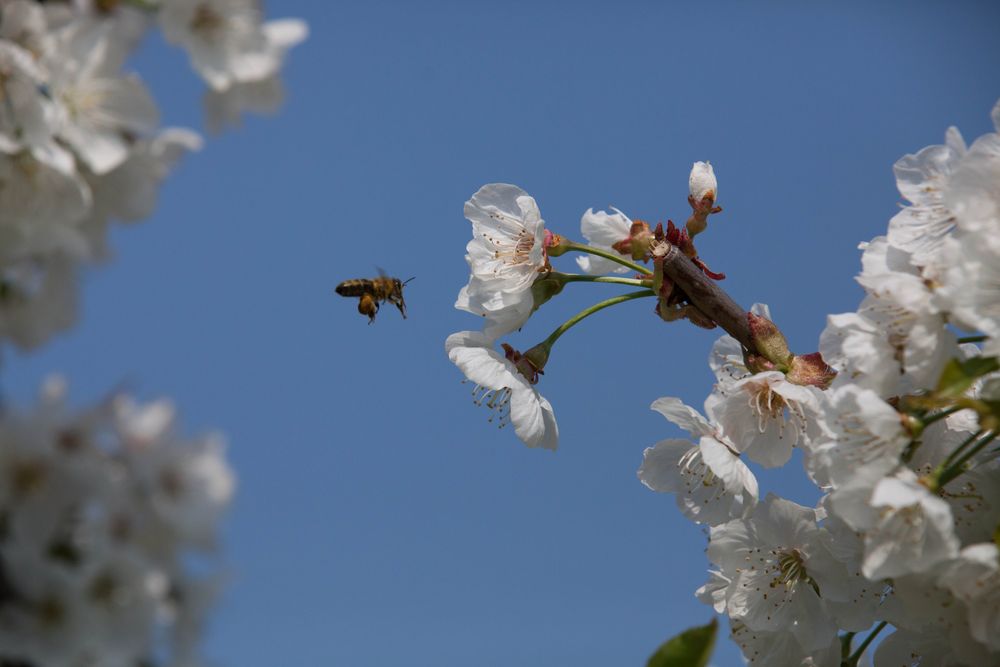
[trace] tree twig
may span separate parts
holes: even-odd
[[[682,253],[678,247],[671,244],[663,258],[663,271],[688,297],[691,303],[714,321],[750,352],[756,352],[750,333],[746,310],[740,306],[714,281],[708,278],[694,262]]]

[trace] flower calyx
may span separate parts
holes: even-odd
[[[545,230],[545,234],[543,244],[543,249],[546,259],[546,266],[548,266],[548,258],[560,256],[567,252],[571,249],[573,244],[563,236],[554,233],[549,230]]]
[[[531,385],[537,384],[540,375],[544,374],[544,367],[548,360],[549,354],[549,349],[544,343],[536,345],[523,354],[508,344],[503,342],[501,346],[504,351],[505,358],[515,366],[520,374],[526,378]]]
[[[650,228],[648,223],[641,220],[634,220],[630,228],[628,237],[615,243],[611,247],[620,254],[630,255],[633,260],[642,261],[646,261],[650,256],[653,244],[656,240],[653,233]]]
[[[565,274],[551,272],[546,275],[540,277],[533,282],[530,288],[533,300],[532,313],[549,300],[561,293],[566,283]]]

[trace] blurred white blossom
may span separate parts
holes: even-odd
[[[4,528],[0,541],[0,573],[5,585],[0,597],[4,611],[0,618],[0,661],[22,661],[34,665],[77,665],[96,659],[108,665],[131,665],[163,656],[194,654],[198,636],[190,632],[171,647],[162,631],[186,623],[187,616],[205,613],[195,601],[210,599],[215,579],[189,571],[185,558],[197,551],[211,556],[219,521],[234,492],[234,476],[224,458],[224,448],[218,435],[186,440],[173,431],[173,409],[163,400],[143,405],[118,395],[82,411],[66,405],[64,382],[54,378],[47,383],[36,405],[24,411],[7,405],[0,417],[0,510]]]

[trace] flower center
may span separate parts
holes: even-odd
[[[750,387],[748,402],[751,409],[758,417],[758,432],[764,433],[772,421],[777,422],[779,439],[783,438],[785,428],[787,421],[785,413],[786,408],[790,418],[796,423],[793,429],[793,445],[797,443],[800,428],[805,429],[805,414],[797,403],[787,400],[773,389],[767,382]]]
[[[707,489],[714,487],[713,492],[708,496],[700,496],[701,502],[706,503],[721,498],[725,493],[725,488],[720,479],[703,460],[700,448],[695,447],[685,453],[678,463],[678,466],[687,494],[690,495],[696,492],[703,492]]]
[[[809,575],[806,569],[804,558],[797,548],[790,549],[779,549],[772,552],[775,559],[770,569],[773,574],[770,584],[771,588],[783,587],[790,592],[794,590],[800,582],[808,584],[819,594],[818,585]]]
[[[474,405],[485,406],[491,413],[487,422],[493,423],[495,419],[499,428],[504,428],[510,421],[510,401],[512,393],[511,389],[506,387],[496,390],[487,388],[477,384],[472,391]]]
[[[784,423],[784,410],[786,406],[784,398],[772,390],[770,385],[766,383],[758,386],[750,392],[749,402],[752,409],[758,416],[758,428],[761,433],[766,429],[768,420],[779,420]]]

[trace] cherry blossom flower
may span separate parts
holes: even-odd
[[[770,494],[754,511],[750,518],[734,520],[712,528],[708,551],[709,560],[732,580],[727,592],[727,610],[730,618],[755,631],[769,632],[788,631],[806,652],[828,647],[836,632],[836,626],[823,604],[823,598],[844,599],[839,583],[845,579],[843,566],[835,560],[826,547],[816,511],[777,497]]]
[[[134,665],[155,656],[177,660],[197,658],[194,646],[200,633],[193,627],[178,628],[195,610],[197,600],[210,600],[211,569],[207,560],[198,568],[207,574],[194,578],[184,560],[194,544],[191,533],[176,528],[197,525],[197,547],[211,547],[219,518],[218,508],[228,503],[232,488],[232,474],[217,448],[193,446],[200,441],[182,441],[170,430],[174,415],[163,401],[141,406],[120,396],[81,410],[67,406],[64,381],[54,378],[46,383],[37,404],[27,409],[7,405],[0,417],[0,510],[5,518],[0,550],[5,590],[0,636],[1,658],[37,665],[76,665],[83,664]],[[187,637],[186,646],[169,651],[164,641],[166,631],[181,630]],[[188,504],[180,515],[177,509],[176,498],[205,498],[204,489],[214,488],[212,502]],[[163,499],[162,490],[167,487],[177,492],[170,500]],[[152,460],[171,463],[169,467],[147,465]],[[182,591],[185,601],[181,605],[176,598]]]
[[[994,652],[1000,652],[1000,564],[998,564],[998,546],[993,543],[982,543],[969,546],[961,551],[956,560],[948,563],[939,581],[965,604],[968,612],[969,628],[972,637]]]
[[[814,477],[835,488],[842,486],[862,475],[877,479],[888,473],[898,465],[901,454],[911,439],[905,431],[899,413],[886,403],[874,391],[853,385],[847,385],[822,393],[815,420],[821,432],[810,442],[807,466]]]
[[[747,514],[757,502],[758,486],[755,476],[740,459],[736,448],[721,434],[721,430],[677,398],[665,397],[654,402],[651,407],[699,440],[696,446],[687,440],[671,439],[664,440],[645,450],[643,462],[638,472],[639,479],[653,491],[675,493],[677,505],[683,514],[697,523],[716,525]]]
[[[449,357],[475,386],[473,392],[475,403],[494,412],[490,417],[491,422],[495,420],[501,428],[509,423],[513,425],[516,435],[529,447],[538,447],[554,450],[558,447],[558,428],[551,404],[536,389],[532,381],[523,374],[513,362],[497,352],[492,339],[480,332],[464,331],[449,335],[444,346]]]
[[[630,254],[619,253],[613,246],[617,243],[629,238],[633,222],[621,211],[612,207],[613,213],[588,209],[581,218],[581,233],[587,240],[589,245],[611,252],[617,252],[626,260],[632,259]],[[581,271],[591,274],[624,273],[628,272],[628,268],[605,258],[593,255],[583,255],[575,259]]]
[[[223,91],[235,84],[266,79],[277,72],[289,47],[305,38],[307,28],[303,22],[292,19],[262,24],[258,4],[253,0],[171,0],[162,7],[159,14],[160,24],[167,41],[180,45],[188,52],[194,68],[214,90]]]
[[[738,451],[766,467],[780,467],[791,458],[792,449],[804,436],[807,426],[807,417],[816,407],[818,389],[790,383],[782,372],[767,371],[746,377],[728,385],[721,385],[714,401],[714,412],[723,432],[735,445]]]
[[[955,224],[955,216],[944,204],[944,191],[952,173],[966,152],[966,146],[957,128],[951,127],[946,132],[944,145],[929,146],[914,154],[901,157],[893,167],[899,191],[910,203],[890,220],[888,228],[888,242],[895,247],[912,254],[915,265],[923,267],[937,267],[941,262],[940,252],[942,240],[950,234]]]
[[[47,52],[48,86],[52,96],[59,101],[61,113],[56,133],[69,144],[91,171],[97,174],[106,173],[126,160],[129,152],[128,136],[142,136],[153,131],[158,123],[158,110],[149,92],[137,77],[120,75],[117,61],[112,57],[110,32],[96,31],[64,31],[53,38]]]
[[[461,291],[454,307],[485,317],[487,334],[494,339],[523,325],[535,307],[531,287],[547,266],[544,249],[545,232],[544,224],[535,200],[518,187],[506,184],[489,184],[482,187],[465,205],[465,215],[472,224],[473,238],[467,245],[466,259],[470,268],[470,281]]]

